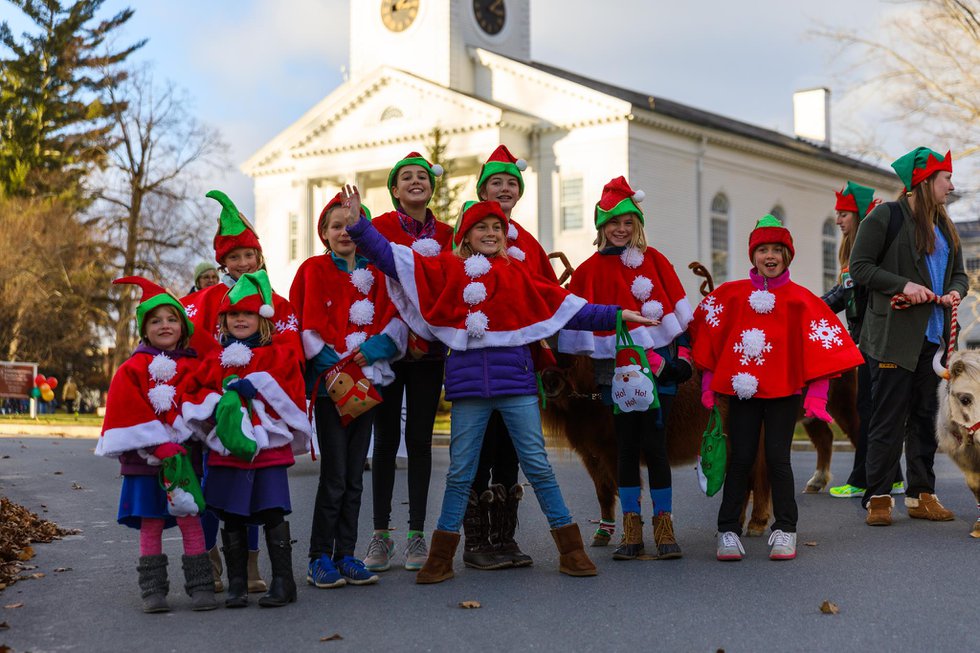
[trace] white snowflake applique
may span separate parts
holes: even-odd
[[[719,326],[720,322],[718,315],[723,312],[724,306],[715,304],[715,299],[713,296],[709,296],[702,302],[702,306],[706,314],[705,317],[705,322],[712,327],[715,327]]]
[[[189,304],[185,309],[188,319],[192,319],[197,315],[198,309],[195,304]]]
[[[819,341],[824,349],[831,349],[835,346],[839,346],[843,345],[843,341],[839,336],[842,330],[840,325],[830,325],[826,319],[820,319],[819,322],[815,321],[811,321],[809,339],[814,342]]]
[[[298,332],[298,320],[294,314],[289,314],[285,320],[281,320],[275,323],[277,333],[283,333],[287,331],[291,331]]]
[[[748,365],[753,362],[757,365],[763,365],[765,362],[764,354],[772,351],[772,345],[766,339],[764,331],[760,329],[748,329],[741,332],[741,341],[734,345],[733,349],[736,353],[741,354],[740,365]]]

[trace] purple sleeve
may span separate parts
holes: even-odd
[[[615,305],[587,304],[571,318],[564,328],[576,330],[599,331],[615,330],[617,313],[621,308]]]
[[[355,225],[347,227],[347,232],[355,242],[359,253],[366,257],[387,276],[398,281],[398,276],[391,248],[391,244],[363,215]]]

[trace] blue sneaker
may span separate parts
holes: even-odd
[[[319,588],[336,588],[344,586],[347,582],[338,570],[329,556],[322,554],[319,558],[311,559],[309,563],[307,577],[307,582]]]
[[[379,576],[367,570],[364,563],[358,559],[348,555],[343,558],[337,565],[339,569],[339,573],[348,584],[357,585],[366,585],[375,583],[379,580]]]

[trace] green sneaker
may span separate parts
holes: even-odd
[[[832,497],[843,498],[860,497],[865,493],[865,489],[848,484],[843,485],[830,488],[829,493]]]
[[[890,492],[890,494],[895,495],[900,495],[905,494],[905,488],[903,482],[899,481],[894,483]]]

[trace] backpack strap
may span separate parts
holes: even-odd
[[[885,255],[889,250],[902,227],[903,220],[904,220],[899,202],[886,202],[890,212],[889,221],[884,244],[879,253],[876,264],[880,265]]]

